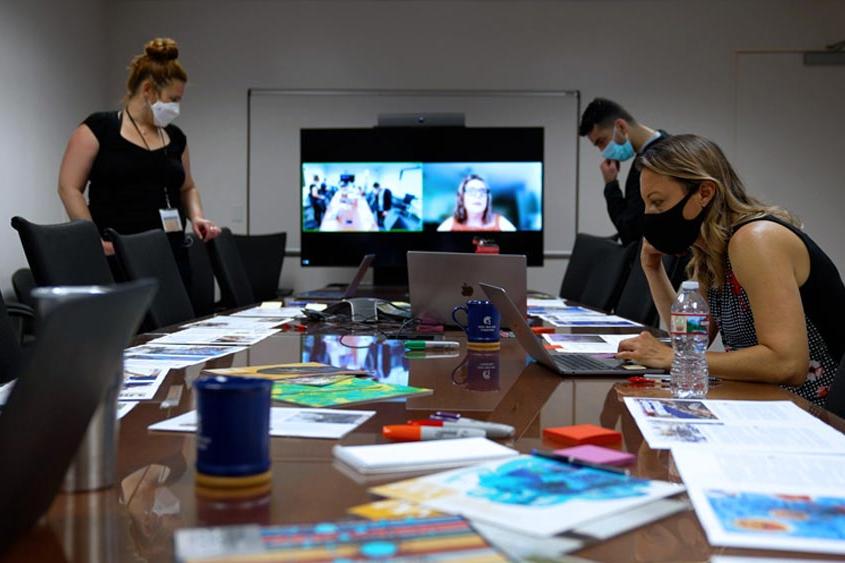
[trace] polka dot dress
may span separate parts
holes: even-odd
[[[726,256],[725,282],[721,288],[709,290],[708,299],[712,319],[721,333],[723,343],[727,351],[750,347],[758,344],[753,315],[747,295],[737,280],[731,268],[730,260]],[[820,406],[824,406],[824,401],[838,367],[838,362],[833,358],[818,329],[805,314],[808,338],[810,359],[807,378],[801,386],[792,386],[782,385],[782,387]]]

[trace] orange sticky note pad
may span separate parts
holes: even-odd
[[[547,428],[543,430],[544,437],[555,442],[567,445],[580,445],[584,444],[605,445],[611,445],[621,443],[621,434],[613,430],[590,424],[582,424],[569,426]]]

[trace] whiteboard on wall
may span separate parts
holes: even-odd
[[[804,229],[831,258],[841,273],[845,273],[845,230],[842,214],[845,209],[845,174],[842,169],[843,153],[841,140],[845,127],[845,112],[842,107],[845,96],[845,66],[804,66],[802,53],[737,53],[737,80],[736,167],[749,192],[769,203],[784,207],[797,215],[804,225]]]
[[[579,96],[577,91],[514,92],[458,91],[303,91],[258,89],[249,91],[247,215],[247,230],[250,235],[282,231],[288,232],[288,250],[296,252],[300,247],[300,128],[353,128],[374,126],[380,114],[401,114],[462,113],[468,127],[544,127],[544,248],[547,255],[558,255],[571,251],[577,227],[578,191],[578,148],[577,125],[579,114]]]

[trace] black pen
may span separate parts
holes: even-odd
[[[532,455],[560,462],[568,463],[575,466],[584,467],[611,472],[627,476],[630,476],[630,470],[599,463],[590,462],[571,456],[560,455],[552,452],[532,449],[531,454]]]

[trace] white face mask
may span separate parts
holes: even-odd
[[[178,102],[167,102],[157,101],[150,106],[153,114],[154,124],[158,127],[165,127],[180,115],[180,106]]]

